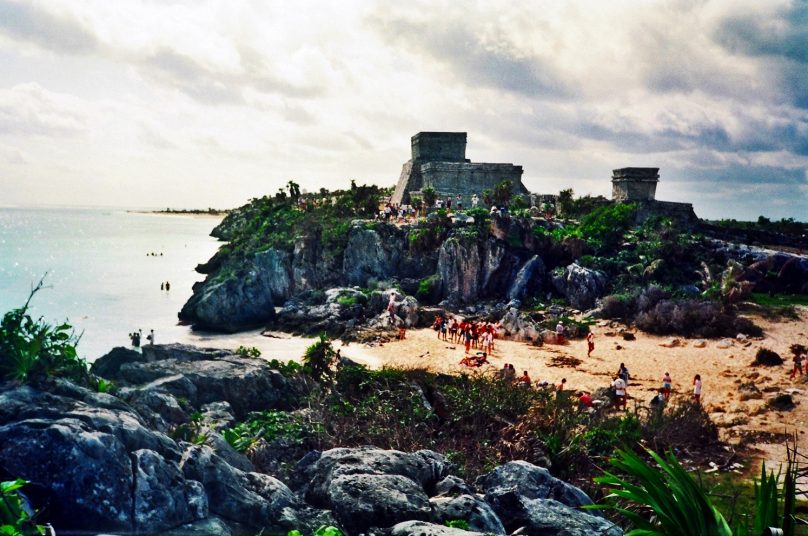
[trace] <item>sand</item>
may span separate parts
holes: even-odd
[[[691,397],[694,374],[700,374],[703,382],[702,403],[720,428],[722,439],[736,444],[741,432],[797,433],[802,452],[808,453],[808,441],[805,436],[808,413],[808,384],[789,380],[792,355],[788,347],[795,343],[808,345],[808,308],[797,308],[800,319],[772,321],[757,317],[752,319],[766,331],[761,340],[698,340],[679,338],[680,346],[665,347],[674,337],[654,336],[630,329],[637,339],[626,341],[617,332],[626,326],[603,321],[592,327],[595,338],[595,351],[588,358],[585,340],[574,340],[565,345],[546,345],[542,347],[506,340],[497,340],[489,364],[480,369],[493,374],[506,363],[512,363],[520,376],[525,369],[534,381],[544,379],[554,384],[566,377],[569,390],[590,390],[609,385],[622,361],[629,369],[631,377],[628,395],[647,405],[661,384],[662,376],[667,370],[673,376],[673,398]],[[354,344],[342,346],[342,354],[371,367],[390,366],[428,369],[432,371],[457,374],[471,370],[458,363],[465,353],[462,345],[438,340],[433,329],[409,330],[405,340],[374,346]],[[767,444],[761,440],[756,457],[767,460],[767,465],[775,467],[785,461],[785,449],[780,440]],[[793,391],[796,409],[781,412],[769,410],[765,403],[775,392]],[[762,346],[781,354],[786,363],[777,367],[751,367],[756,353]],[[738,384],[752,382],[763,392],[761,399],[739,400]],[[580,360],[580,364],[571,367],[568,358]]]

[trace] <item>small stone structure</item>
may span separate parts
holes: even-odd
[[[521,181],[523,170],[521,166],[501,163],[472,163],[465,156],[467,132],[419,132],[411,138],[412,149],[411,159],[403,165],[401,174],[391,200],[395,204],[408,204],[412,196],[421,197],[424,189],[430,187],[441,197],[462,195],[465,207],[470,206],[471,195],[478,194],[482,206],[482,191],[493,190],[496,185],[505,180],[511,181],[513,193],[526,195],[529,193]]]
[[[617,202],[654,201],[655,197],[656,186],[659,181],[659,168],[643,168],[628,167],[613,170],[612,181],[612,199]]]
[[[653,216],[667,217],[677,222],[688,225],[696,223],[698,219],[691,203],[684,203],[660,201],[655,200],[656,187],[659,181],[659,168],[650,168],[629,167],[612,170],[612,199],[615,202],[638,204],[637,221],[639,223]]]

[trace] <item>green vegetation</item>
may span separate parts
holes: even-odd
[[[180,424],[170,429],[168,435],[173,439],[179,441],[185,441],[197,445],[202,445],[207,443],[209,438],[209,431],[205,429],[202,414],[197,411],[191,413],[189,422]]]
[[[451,520],[447,520],[444,525],[450,528],[455,528],[468,531],[471,530],[468,521],[461,519],[455,519]]]
[[[243,357],[254,358],[259,358],[261,355],[261,350],[254,346],[250,347],[246,347],[242,345],[235,349],[235,353]]]
[[[341,531],[337,528],[332,526],[326,526],[324,525],[315,530],[312,536],[343,536]],[[292,530],[287,533],[287,536],[304,536],[300,531],[296,530]]]
[[[779,233],[796,237],[804,237],[808,232],[808,223],[799,222],[792,218],[783,218],[779,221],[775,221],[760,215],[757,221],[738,221],[734,219],[726,219],[710,222],[715,226],[731,230],[754,231],[759,231]]]
[[[36,524],[35,519],[28,514],[23,496],[20,491],[28,482],[21,479],[12,481],[0,482],[0,534],[7,536],[40,536],[46,534],[46,527]]]
[[[304,367],[304,372],[319,382],[330,381],[333,375],[334,362],[336,354],[330,341],[325,333],[322,333],[317,341],[306,349],[303,359]]]
[[[761,305],[771,307],[779,307],[808,306],[808,295],[800,294],[775,294],[771,295],[767,293],[752,293],[750,297],[752,302]]]
[[[427,208],[435,207],[434,206],[437,199],[437,192],[433,187],[429,186],[422,190],[423,201]]]
[[[55,326],[47,323],[41,318],[35,319],[28,314],[30,303],[34,295],[43,288],[43,279],[32,290],[23,306],[5,313],[0,324],[0,379],[28,383],[40,383],[53,377],[66,377],[81,385],[90,386],[91,381],[86,362],[78,356],[76,349],[80,336],[75,335],[72,326],[66,322]]]
[[[391,368],[371,370],[363,366],[347,365],[321,376],[325,379],[320,389],[315,385],[308,398],[298,402],[303,409],[292,413],[268,412],[254,414],[224,434],[231,445],[249,455],[259,447],[259,440],[277,441],[291,449],[287,463],[292,464],[309,450],[366,445],[409,451],[430,449],[442,452],[458,466],[457,473],[470,480],[509,460],[520,459],[542,465],[550,461],[554,473],[561,478],[587,479],[597,473],[597,466],[615,451],[645,441],[657,448],[701,448],[717,439],[717,430],[701,406],[694,404],[671,405],[662,412],[651,412],[639,406],[635,412],[579,412],[577,400],[569,395],[557,397],[553,391],[520,388],[489,374],[441,375],[418,369],[406,370]],[[261,455],[253,460],[260,465]]]
[[[619,512],[632,528],[625,536],[677,536],[683,534],[722,536],[760,536],[769,528],[781,528],[785,536],[796,535],[794,508],[797,494],[795,486],[796,464],[789,462],[785,479],[781,486],[780,473],[767,472],[764,463],[759,478],[750,485],[745,485],[742,500],[737,492],[727,495],[724,482],[708,491],[699,476],[698,480],[683,468],[670,450],[664,457],[649,449],[643,449],[651,463],[632,450],[619,450],[609,462],[617,471],[613,473],[607,471],[595,481],[606,486],[610,492],[605,498],[606,504],[583,508],[608,508]],[[734,481],[728,481],[732,488],[738,487]]]
[[[278,438],[295,445],[302,445],[304,441],[324,432],[322,424],[308,420],[300,414],[272,410],[251,414],[246,421],[238,424],[234,427],[223,431],[224,438],[231,446],[240,452],[248,452],[258,440],[271,441]]]

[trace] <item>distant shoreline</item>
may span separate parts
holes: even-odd
[[[189,216],[202,217],[210,217],[223,218],[229,214],[230,210],[206,209],[172,209],[168,208],[163,210],[126,210],[127,213],[151,215]]]

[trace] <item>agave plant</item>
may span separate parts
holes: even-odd
[[[727,521],[711,502],[706,493],[679,463],[670,451],[664,458],[648,448],[647,453],[656,463],[658,467],[653,467],[634,452],[619,449],[609,463],[628,476],[624,477],[608,472],[594,481],[610,487],[612,492],[606,497],[608,504],[591,506],[594,508],[612,508],[624,516],[636,527],[625,536],[733,536]],[[636,509],[630,509],[618,499],[635,504]]]

